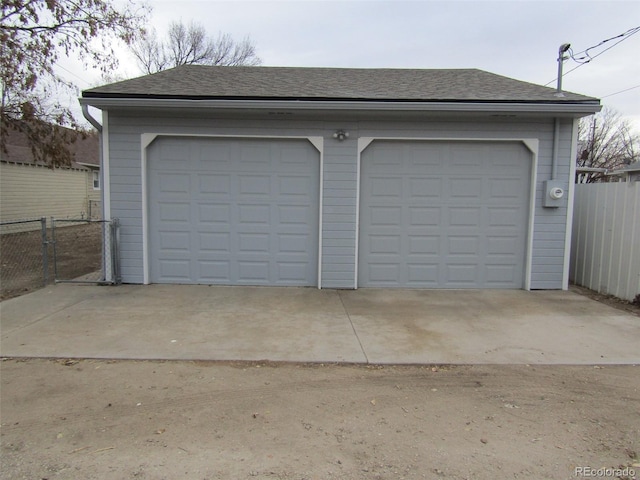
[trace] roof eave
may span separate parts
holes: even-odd
[[[196,109],[230,109],[271,110],[275,109],[292,110],[351,111],[426,112],[463,112],[478,113],[485,112],[508,113],[556,113],[589,115],[600,111],[602,107],[598,101],[574,102],[565,101],[559,102],[533,101],[529,102],[499,101],[372,101],[346,100],[290,100],[218,99],[144,98],[133,98],[123,97],[113,98],[83,97],[79,99],[81,105],[86,105],[106,110],[113,108],[156,109],[181,108]]]

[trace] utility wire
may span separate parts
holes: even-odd
[[[640,88],[640,84],[635,86],[634,86],[617,92],[600,97],[601,99],[609,97],[622,93],[638,88]]]
[[[59,68],[63,70],[73,76],[82,81],[85,85],[90,86],[89,82],[85,81],[87,80],[79,76],[75,73],[62,66],[58,63],[56,61],[55,65]]]
[[[640,30],[640,26],[629,29],[629,30],[619,35],[606,39],[602,41],[596,45],[588,48],[587,49],[577,53],[573,53],[570,49],[570,55],[572,59],[578,63],[586,63],[596,57],[591,57],[588,52],[612,40],[625,37],[627,38],[636,33]],[[581,54],[585,54],[582,57],[576,58],[576,56]],[[586,62],[581,62],[584,60]]]
[[[570,49],[570,57],[579,64],[579,65],[568,71],[563,73],[563,77],[574,71],[584,65],[611,49],[623,41],[629,38],[640,31],[640,26],[631,29],[619,35],[606,39],[591,47],[575,55]],[[605,43],[618,38],[621,38],[617,42],[597,54],[593,56],[588,54],[589,50],[596,48]],[[557,77],[546,83],[545,86],[549,85],[557,80]],[[586,55],[577,59],[574,57],[583,53]]]

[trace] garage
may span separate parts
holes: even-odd
[[[402,141],[376,140],[363,151],[361,163],[360,218],[358,268],[358,285],[364,287],[447,288],[524,288],[529,218],[532,153],[520,142],[436,141]]]
[[[306,286],[318,285],[319,176],[320,164],[318,151],[306,139],[274,139],[187,137],[157,137],[151,145],[148,152],[149,258],[150,281],[154,283]]]
[[[136,284],[163,283],[306,286],[328,289],[389,288],[568,289],[574,173],[579,119],[600,110],[599,99],[585,96],[474,69],[324,68],[316,67],[235,67],[184,65],[154,74],[85,90],[81,100],[84,115],[101,134],[104,219],[117,219],[119,226],[117,268],[106,275],[110,280]],[[91,115],[101,109],[101,120]]]

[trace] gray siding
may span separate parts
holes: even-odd
[[[142,238],[141,158],[140,135],[144,133],[179,133],[190,134],[276,136],[321,136],[325,138],[324,148],[322,236],[322,287],[327,288],[350,288],[354,287],[356,236],[357,137],[458,138],[537,138],[540,142],[536,190],[531,287],[535,289],[562,289],[567,210],[566,199],[559,209],[542,208],[543,182],[551,177],[553,118],[519,119],[482,118],[470,120],[450,118],[434,120],[397,120],[327,117],[320,118],[264,115],[246,118],[200,117],[177,113],[165,117],[112,111],[109,115],[109,126],[111,215],[121,220],[122,279],[129,284],[143,282]],[[561,121],[558,177],[568,188],[569,178],[572,119]],[[351,136],[341,143],[331,137],[337,129],[346,129]]]
[[[335,130],[328,131],[328,136],[325,141],[324,176],[323,183],[323,211],[322,286],[328,288],[353,288],[356,263],[356,245],[357,175],[357,163],[354,157],[357,147],[357,124],[350,122],[342,122],[334,129],[343,128],[350,132],[350,138],[340,142],[330,137]]]

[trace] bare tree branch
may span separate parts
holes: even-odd
[[[579,124],[578,139],[577,166],[604,169],[610,172],[632,163],[640,161],[640,135],[633,133],[628,123],[621,118],[620,114],[612,109],[605,107],[600,113],[581,119]],[[611,177],[601,172],[593,172],[586,179],[586,183],[601,182],[609,181]]]
[[[216,38],[209,37],[203,25],[193,22],[187,25],[181,22],[171,22],[167,37],[164,42],[158,40],[156,32],[152,30],[131,45],[131,49],[137,60],[142,71],[149,74],[169,68],[187,64],[235,66],[255,66],[261,64],[261,59],[257,56],[256,49],[248,36],[237,43],[229,33],[219,33]]]
[[[69,163],[70,159],[68,140],[62,133],[65,129],[55,128],[54,124],[78,128],[69,107],[52,100],[59,89],[73,89],[73,85],[56,74],[55,64],[60,55],[75,55],[87,66],[96,66],[106,73],[114,70],[118,62],[113,46],[117,40],[130,44],[143,29],[147,13],[146,8],[139,8],[130,0],[119,2],[116,9],[111,0],[3,0],[0,9],[0,79],[1,83],[0,138],[0,150],[6,151],[6,139],[9,128],[21,131],[29,138],[35,159],[47,162],[53,166]]]

